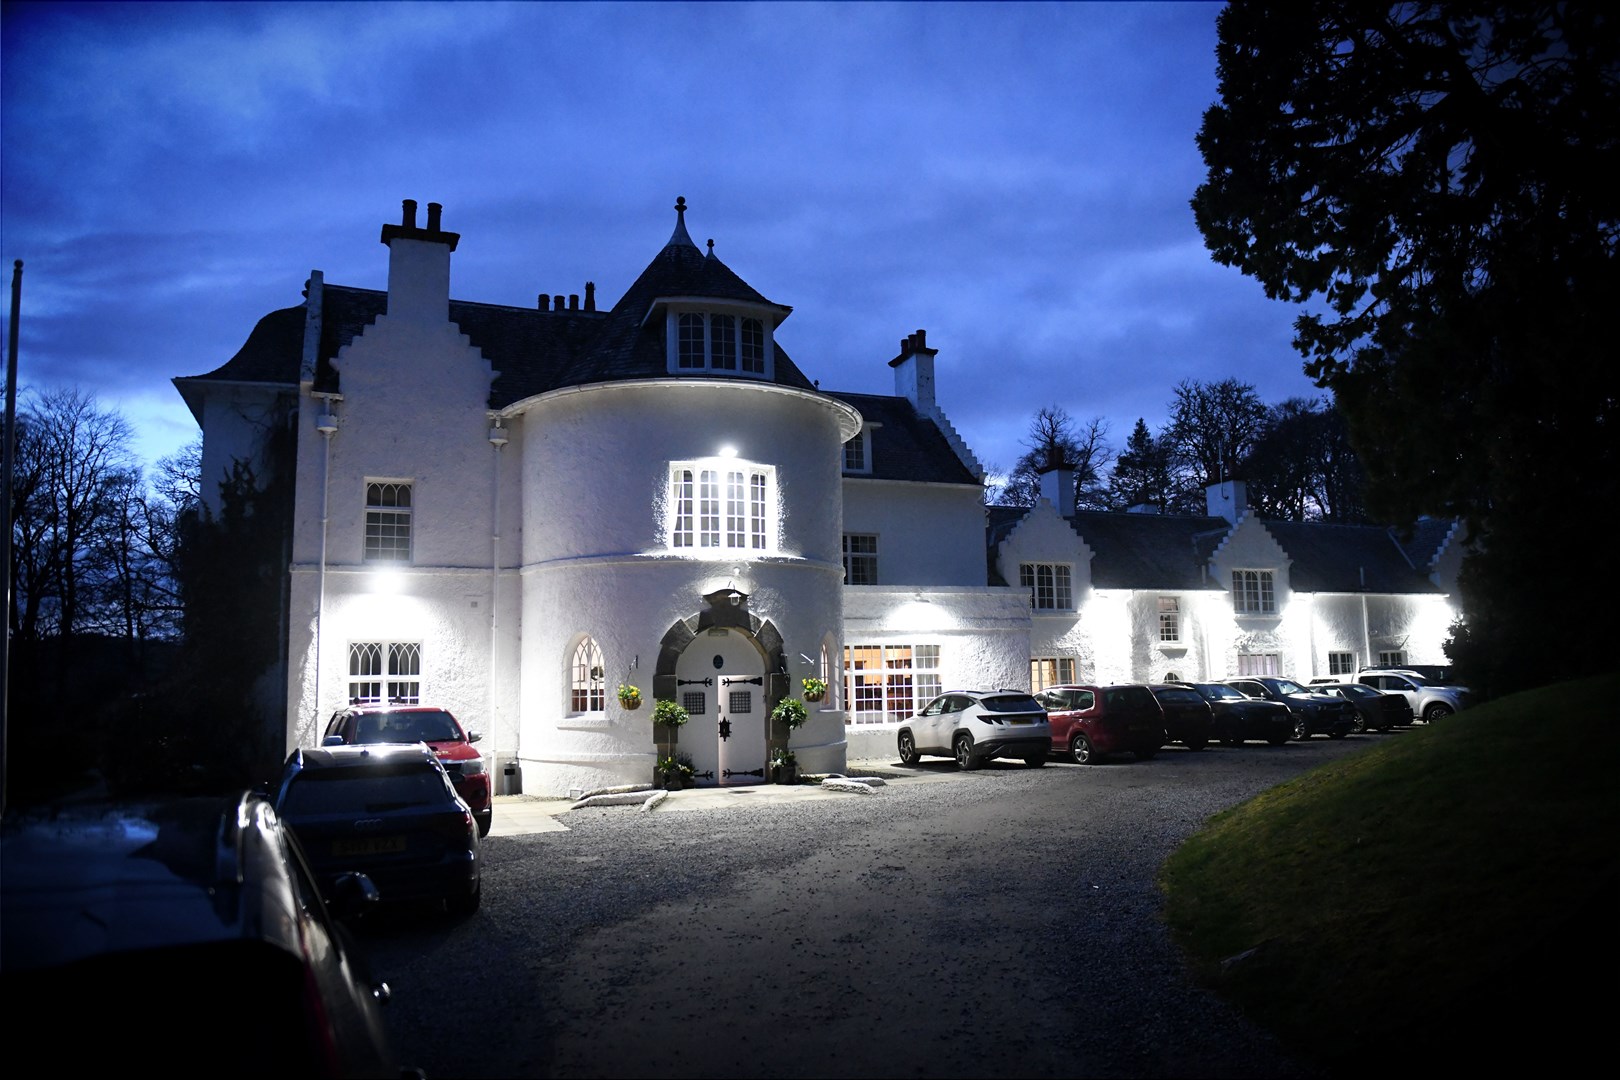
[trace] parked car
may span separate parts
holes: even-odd
[[[1051,733],[1046,713],[1029,694],[1015,689],[954,691],[939,695],[898,729],[897,738],[900,759],[909,766],[917,763],[924,754],[954,756],[961,769],[974,769],[993,758],[1019,758],[1032,768],[1044,765],[1051,747]]]
[[[1312,689],[1344,698],[1356,709],[1357,715],[1354,732],[1358,734],[1370,729],[1386,733],[1396,726],[1410,725],[1414,718],[1413,710],[1403,695],[1382,692],[1364,684],[1351,682],[1313,685]]]
[[[1179,742],[1195,751],[1204,749],[1214,736],[1214,717],[1209,703],[1188,684],[1155,684],[1149,688],[1163,711],[1167,741]]]
[[[1375,665],[1362,668],[1360,674],[1389,671],[1400,671],[1417,675],[1432,685],[1454,685],[1452,668],[1448,665],[1409,664],[1411,665]]]
[[[384,903],[442,901],[453,915],[471,915],[481,901],[481,865],[478,830],[470,810],[456,792],[440,760],[424,745],[375,744],[297,750],[289,757],[276,793],[276,809],[298,836],[322,885],[353,872],[363,872],[374,882]]]
[[[1131,752],[1140,760],[1151,759],[1166,741],[1163,710],[1149,688],[1140,684],[1104,686],[1064,685],[1046,688],[1034,697],[1046,709],[1052,732],[1052,750],[1065,754],[1078,764],[1098,764],[1111,754]]]
[[[1253,698],[1230,686],[1220,683],[1196,683],[1190,684],[1210,705],[1213,713],[1214,733],[1224,746],[1237,746],[1249,740],[1262,740],[1274,746],[1282,745],[1293,737],[1295,725],[1292,715],[1286,706],[1277,702]]]
[[[56,1048],[73,1073],[106,1076],[170,1067],[235,1075],[348,1077],[405,1075],[389,1046],[381,1008],[390,997],[388,984],[371,979],[308,869],[293,836],[264,797],[244,792],[235,796],[80,802],[8,810],[0,840],[0,968],[9,1032],[31,1046]],[[351,876],[329,897],[337,905],[363,903],[370,884]]]
[[[1303,742],[1319,732],[1334,738],[1341,738],[1354,731],[1355,711],[1348,701],[1331,695],[1312,691],[1289,679],[1273,676],[1250,676],[1225,680],[1228,685],[1251,697],[1280,703],[1288,708],[1294,723],[1294,738]]]
[[[1471,696],[1468,688],[1433,684],[1413,670],[1371,670],[1362,672],[1357,678],[1357,682],[1387,693],[1397,693],[1405,697],[1415,715],[1430,723],[1454,714],[1468,706]]]
[[[444,765],[458,793],[473,812],[481,836],[487,835],[492,825],[492,791],[491,778],[484,759],[472,745],[483,737],[478,733],[467,731],[449,710],[431,705],[354,705],[335,712],[326,726],[323,746],[386,743],[427,743]]]

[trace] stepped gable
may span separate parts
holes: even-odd
[[[966,467],[951,447],[945,435],[933,421],[920,415],[909,400],[901,397],[835,392],[827,392],[831,396],[854,407],[861,415],[865,423],[874,425],[870,432],[871,477],[881,479],[979,485],[980,481]],[[850,477],[861,478],[869,474],[851,472]]]

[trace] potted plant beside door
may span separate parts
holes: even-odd
[[[784,698],[771,711],[771,720],[780,723],[788,729],[790,740],[792,732],[802,726],[808,720],[808,711],[803,701],[796,698]],[[792,751],[785,744],[773,753],[773,771],[778,783],[797,783],[797,764]]]
[[[659,747],[666,750],[672,765],[675,751],[675,732],[690,720],[690,715],[687,710],[672,699],[656,699],[652,714],[652,721],[655,726],[666,729],[667,745]],[[662,780],[663,762],[658,763],[658,774],[654,780]]]

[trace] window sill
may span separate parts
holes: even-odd
[[[587,730],[608,728],[612,726],[612,721],[606,712],[590,712],[568,715],[561,719],[556,726],[561,730]]]

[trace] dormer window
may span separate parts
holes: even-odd
[[[769,363],[769,340],[763,320],[751,316],[722,312],[683,311],[673,315],[673,355],[672,372],[710,371],[759,376],[766,376]]]
[[[870,447],[870,427],[863,426],[862,430],[844,444],[843,471],[847,473],[869,474],[872,470]]]

